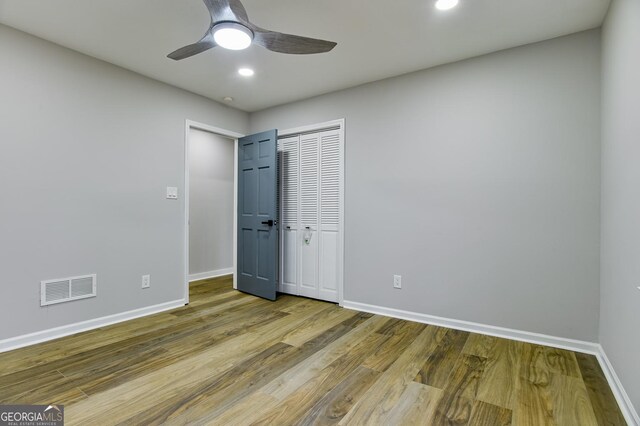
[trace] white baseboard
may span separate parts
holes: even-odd
[[[640,425],[640,419],[632,403],[615,372],[601,345],[596,343],[570,339],[542,334],[506,328],[459,320],[446,318],[420,313],[349,301],[345,300],[342,305],[344,308],[407,320],[476,333],[504,338],[579,352],[595,355],[598,360],[626,421],[630,425]]]
[[[233,273],[233,267],[199,273],[189,275],[189,282],[192,282],[212,278],[228,275]]]
[[[181,299],[160,304],[111,315],[63,326],[2,340],[0,340],[0,353],[36,344],[66,336],[133,319],[150,315],[184,306],[185,300]]]
[[[425,314],[348,301],[343,301],[343,307],[350,309],[372,313],[402,319],[476,333],[511,339],[514,340],[560,348],[595,355],[600,354],[600,345],[596,343],[570,339],[542,334],[506,328],[466,321],[446,318]]]
[[[626,420],[629,425],[640,425],[640,417],[624,388],[602,346],[598,345],[600,348],[600,352],[597,356],[598,360],[621,410]]]

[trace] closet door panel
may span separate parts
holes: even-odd
[[[299,249],[298,238],[299,200],[299,136],[280,139],[278,143],[279,189],[279,196],[280,214],[279,221],[281,248],[281,264],[280,291],[292,294],[298,294],[298,253]]]
[[[338,302],[338,267],[337,260],[338,238],[337,232],[323,232],[320,233],[320,243],[321,247],[320,256],[321,261],[319,264],[320,271],[319,272],[319,297],[324,300]]]
[[[304,241],[305,235],[305,231],[302,231],[301,258],[299,295],[316,298],[319,296],[318,287],[318,237],[317,232],[313,231],[310,233],[311,237],[308,244]]]
[[[299,294],[309,297],[318,297],[318,274],[319,250],[318,232],[319,204],[319,145],[320,141],[319,134],[300,135],[300,227],[300,266]]]
[[[320,299],[338,302],[338,253],[340,218],[340,166],[341,162],[340,135],[338,131],[327,131],[319,134],[320,150],[320,189],[319,193],[320,203],[320,224],[319,295]]]
[[[281,269],[282,273],[282,287],[281,291],[292,294],[297,294],[297,257],[298,246],[297,242],[298,236],[298,231],[285,229],[283,232],[282,245],[283,264]]]

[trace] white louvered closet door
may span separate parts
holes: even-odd
[[[342,148],[341,134],[339,130],[327,131],[284,138],[279,141],[279,155],[280,181],[279,188],[281,224],[281,268],[280,291],[287,293],[336,302],[339,298],[339,292],[341,245],[341,210]]]
[[[339,247],[340,215],[340,200],[341,162],[340,135],[338,130],[323,132],[319,134],[320,154],[320,198],[320,222],[318,235],[319,245],[319,298],[325,300],[338,301],[338,261],[340,253]]]
[[[300,135],[300,226],[300,257],[299,294],[308,297],[319,298],[318,286],[318,264],[319,246],[318,235],[319,197],[319,134],[314,134]]]
[[[298,294],[297,286],[298,280],[298,248],[299,190],[299,136],[278,140],[278,157],[279,177],[278,192],[280,209],[280,291],[292,294]]]

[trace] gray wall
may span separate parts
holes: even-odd
[[[638,366],[640,317],[640,259],[640,126],[640,0],[614,0],[603,28],[603,47],[602,170],[602,202],[601,303],[600,340],[636,409],[640,409],[640,370]]]
[[[599,300],[600,72],[600,33],[595,30],[398,77],[251,114],[251,132],[275,127],[282,129],[346,117],[346,159],[345,300],[590,341],[597,341]],[[393,274],[403,275],[403,290],[392,289]]]
[[[3,188],[0,206],[0,269],[2,273],[0,288],[1,339],[183,298],[184,198],[175,201],[165,200],[165,186],[177,186],[184,195],[184,134],[186,118],[238,132],[246,132],[249,116],[206,99],[154,81],[0,25],[0,94],[0,180]],[[98,273],[98,298],[39,308],[39,280]],[[140,283],[142,274],[151,274],[151,288],[143,291]]]
[[[190,211],[189,274],[195,274],[233,268],[234,180],[234,145],[233,140],[211,133],[191,128],[189,140],[189,156],[190,168],[189,183]]]

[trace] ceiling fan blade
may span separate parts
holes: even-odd
[[[212,23],[223,21],[230,21],[239,20],[248,22],[248,16],[246,11],[240,0],[203,0],[210,14]]]
[[[203,52],[212,48],[216,46],[216,44],[211,33],[207,33],[201,40],[196,43],[183,47],[167,55],[167,57],[176,61],[190,57]]]
[[[249,20],[248,15],[243,5],[240,0],[228,0],[229,6],[232,11],[236,16],[238,18],[243,21],[248,22]]]
[[[262,46],[272,51],[289,54],[309,54],[324,53],[332,50],[338,44],[334,42],[293,35],[260,29],[254,26],[254,43]]]

